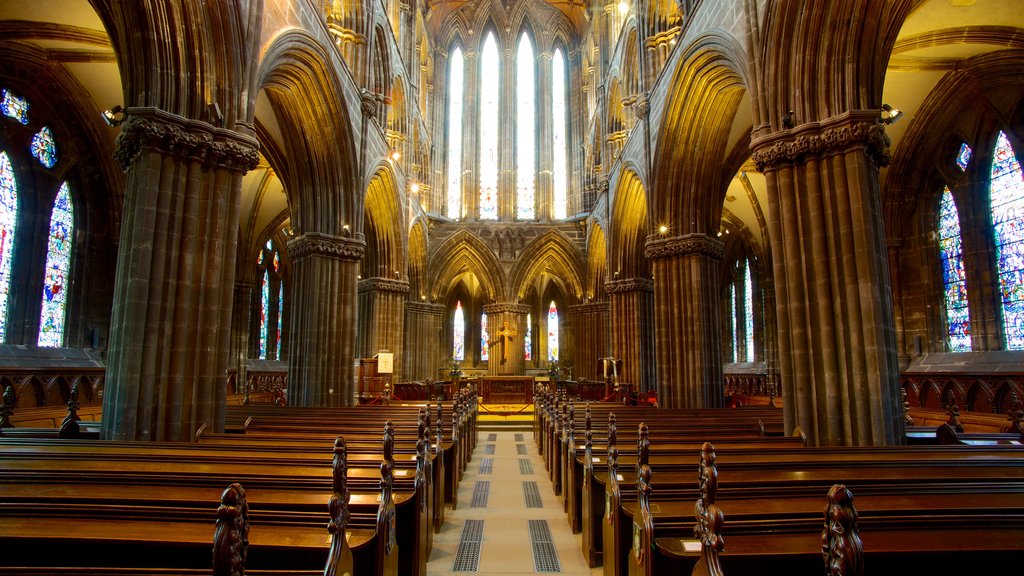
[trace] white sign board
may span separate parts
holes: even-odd
[[[381,352],[376,355],[378,361],[377,372],[379,374],[389,374],[393,373],[393,353],[387,352]]]

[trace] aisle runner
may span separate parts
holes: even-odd
[[[577,576],[601,575],[601,568],[590,570],[580,550],[579,536],[571,534],[561,503],[554,494],[542,460],[536,453],[531,434],[500,432],[481,434],[475,453],[459,485],[459,501],[469,503],[449,512],[441,532],[436,535],[428,564],[428,576],[446,576],[471,573],[510,576],[544,573]]]

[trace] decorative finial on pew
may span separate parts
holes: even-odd
[[[637,454],[636,470],[638,475],[642,467],[649,464],[649,448],[650,444],[649,437],[649,430],[646,423],[641,423],[638,427]]]
[[[776,399],[776,386],[774,382],[771,382],[768,387],[769,391],[769,401],[768,406],[771,408],[777,408]]]
[[[1024,420],[1024,408],[1015,391],[1011,391],[1009,397],[1008,418],[1011,422],[1009,429],[1010,432],[1014,432],[1020,434],[1024,434],[1024,426],[1021,425]]]
[[[346,553],[347,545],[345,535],[345,528],[350,517],[348,507],[350,499],[350,493],[347,486],[347,446],[343,437],[337,436],[334,445],[334,454],[332,466],[332,484],[333,492],[328,504],[330,519],[328,525],[328,531],[332,537],[329,555],[323,576],[337,576],[339,567],[351,562],[350,553]]]
[[[0,405],[0,429],[5,428],[14,428],[14,426],[11,422],[9,417],[13,415],[14,410],[17,406],[17,402],[13,385],[8,385],[4,390],[2,397],[4,403]]]
[[[378,512],[377,526],[378,534],[386,534],[385,549],[385,555],[390,555],[396,544],[395,511],[393,499],[394,450],[394,426],[392,420],[386,420],[383,443],[383,460],[380,466],[381,478],[380,482],[381,490],[381,502]],[[383,566],[378,565],[378,573],[382,573]]]
[[[213,552],[213,576],[244,576],[248,544],[248,509],[244,490],[240,484],[234,483],[226,488],[222,495],[221,504],[218,509]]]
[[[608,423],[607,454],[607,465],[610,471],[617,467],[617,458],[618,454],[617,447],[617,431],[616,418],[615,414],[610,412],[608,415]]]
[[[908,399],[907,392],[906,388],[901,388],[901,392],[903,412],[904,422],[907,425],[913,425],[914,423],[912,416],[910,414],[910,405]]]
[[[959,419],[960,411],[955,401],[954,395],[951,389],[947,389],[944,398],[943,406],[945,413],[949,415],[949,419],[946,423],[957,432],[962,433],[964,432],[964,428]]]
[[[706,441],[701,448],[699,464],[699,483],[700,497],[695,504],[696,523],[693,534],[701,541],[701,558],[691,574],[703,576],[722,576],[723,572],[719,563],[718,553],[724,550],[725,541],[721,533],[724,522],[724,514],[715,504],[717,492],[717,478],[716,457],[713,445]]]
[[[825,524],[822,536],[822,550],[827,576],[863,576],[863,546],[859,536],[857,521],[858,514],[854,506],[853,495],[844,485],[836,484],[829,490],[825,512]]]
[[[79,394],[77,381],[71,389],[67,404],[68,412],[63,420],[58,432],[58,438],[78,438],[80,431],[80,427],[78,423],[80,420],[77,411],[80,406],[78,399]]]

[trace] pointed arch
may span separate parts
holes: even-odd
[[[575,244],[562,231],[552,230],[533,241],[524,249],[510,273],[510,285],[513,290],[512,297],[513,301],[521,301],[538,275],[547,272],[560,286],[563,293],[578,300],[583,298],[583,256]]]
[[[501,266],[491,249],[479,237],[464,229],[458,231],[431,251],[427,261],[444,263],[430,274],[428,284],[430,292],[429,296],[432,301],[439,301],[450,292],[463,273],[471,272],[478,278],[489,301],[494,301],[506,295],[506,283]]]
[[[646,188],[635,170],[627,169],[622,172],[616,184],[612,210],[611,270],[612,279],[642,278],[650,278],[650,266],[644,254],[644,244],[649,233],[648,210],[648,200]]]
[[[605,294],[604,285],[607,274],[607,261],[608,247],[604,230],[600,224],[594,223],[591,227],[587,242],[587,271],[585,291],[585,297],[591,300],[604,300]]]
[[[427,244],[426,226],[422,220],[417,220],[410,231],[408,245],[408,268],[407,272],[410,285],[409,298],[413,300],[426,300],[426,294]]]
[[[394,278],[402,275],[404,250],[402,217],[403,207],[394,173],[389,163],[383,162],[378,168],[367,187],[366,198],[364,202],[365,210],[364,232],[367,245],[361,264],[363,278],[376,277]]]

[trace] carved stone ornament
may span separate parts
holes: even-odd
[[[647,94],[638,94],[633,105],[633,111],[637,118],[642,119],[646,119],[650,111],[650,103]]]
[[[630,278],[621,280],[612,280],[605,283],[605,291],[609,294],[639,291],[654,292],[654,283],[652,279],[644,278]]]
[[[688,234],[681,236],[662,239],[657,237],[649,237],[645,245],[644,255],[649,260],[654,260],[684,256],[692,254],[702,254],[716,260],[722,260],[724,253],[724,244],[716,238],[703,234]]]
[[[417,314],[426,315],[433,315],[440,316],[444,315],[446,308],[444,305],[413,301],[406,301],[404,305],[406,311],[412,312]]]
[[[293,263],[311,256],[317,256],[346,261],[360,261],[365,251],[365,240],[335,236],[327,234],[310,232],[288,241],[288,253]]]
[[[365,89],[361,93],[361,108],[362,112],[365,117],[374,117],[376,116],[379,103],[377,96]]]
[[[378,277],[361,279],[358,283],[358,292],[376,291],[381,292],[392,292],[405,294],[409,292],[410,286],[408,281]]]
[[[491,304],[486,304],[482,307],[482,311],[488,315],[501,314],[516,314],[525,315],[531,312],[530,306],[512,303],[493,303]]]
[[[857,148],[862,148],[877,167],[887,166],[891,160],[888,137],[885,133],[884,125],[874,120],[861,120],[850,114],[846,114],[820,123],[807,123],[793,129],[776,133],[766,138],[753,142],[754,152],[752,156],[758,171],[762,172],[775,169],[783,165],[801,163],[812,157],[822,157],[845,152]]]
[[[600,301],[596,302],[590,302],[569,306],[569,310],[575,315],[600,314],[606,314],[610,312],[610,303],[606,301]]]
[[[224,168],[244,173],[256,168],[259,158],[259,142],[253,138],[228,129],[218,128],[208,123],[184,118],[155,108],[128,108],[128,118],[116,139],[114,157],[124,170],[128,169],[137,159],[144,150],[155,151],[166,156],[176,156],[186,159],[199,161],[209,166]]]

